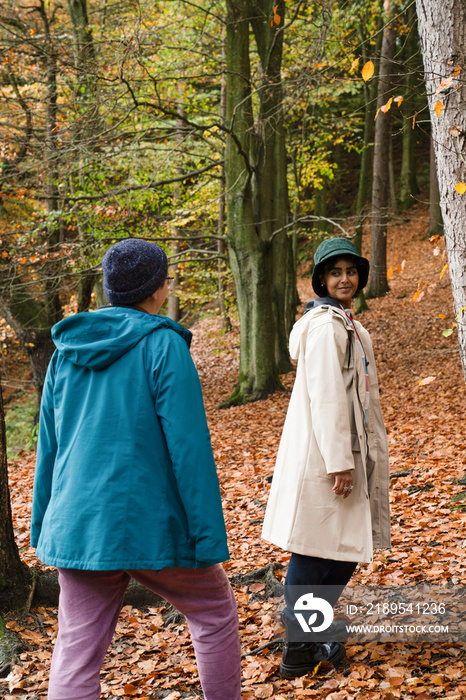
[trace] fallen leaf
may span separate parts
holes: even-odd
[[[437,378],[434,376],[429,376],[419,381],[418,384],[420,386],[424,386],[429,384],[435,380]]]

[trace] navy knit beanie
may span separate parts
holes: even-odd
[[[167,256],[159,245],[142,239],[130,238],[117,243],[107,250],[102,261],[104,293],[109,303],[115,306],[122,305],[133,305],[142,302],[154,293],[164,282],[167,276],[168,267]]]

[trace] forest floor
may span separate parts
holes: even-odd
[[[402,221],[390,227],[388,238],[388,264],[394,268],[388,296],[369,301],[370,308],[360,319],[371,334],[377,359],[382,405],[388,433],[391,471],[392,550],[376,552],[372,564],[359,565],[351,585],[395,587],[430,585],[466,591],[466,393],[455,331],[447,338],[441,333],[454,325],[450,284],[442,242],[425,241],[426,220],[416,207]],[[243,698],[306,698],[391,700],[409,698],[424,700],[466,698],[466,643],[444,640],[441,636],[417,643],[404,639],[385,643],[379,634],[363,643],[347,644],[347,660],[338,668],[322,665],[303,678],[285,681],[277,672],[282,650],[274,641],[278,600],[267,596],[268,584],[256,572],[273,563],[276,577],[283,580],[289,555],[261,539],[261,527],[274,461],[295,373],[282,377],[285,389],[260,402],[220,411],[215,407],[230,394],[238,374],[239,338],[237,323],[231,333],[222,335],[218,318],[210,317],[195,324],[192,353],[201,378],[223,498],[231,556],[224,568],[232,581],[238,604],[243,655]],[[124,607],[102,673],[102,698],[196,698],[201,694],[187,626],[176,621],[165,627],[159,607],[140,609]],[[0,679],[0,694],[5,700],[45,698],[50,660],[57,628],[56,608],[38,607],[22,618],[9,618],[8,627],[20,634],[25,646],[7,679]],[[10,484],[17,539],[23,559],[36,570],[44,570],[28,543],[34,452],[21,454],[10,463]],[[298,283],[302,303],[312,296],[310,277],[303,275]]]

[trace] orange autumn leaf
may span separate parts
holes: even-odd
[[[390,686],[398,686],[403,685],[404,681],[404,680],[402,677],[396,676],[395,677],[391,677],[389,680]]]
[[[380,108],[383,113],[385,113],[390,110],[392,102],[393,102],[393,97],[391,97],[386,104],[385,104]]]
[[[133,684],[129,683],[124,686],[124,689],[125,695],[133,696],[137,694],[138,690]]]
[[[442,117],[443,110],[444,108],[443,103],[439,100],[438,99],[435,105],[435,113],[438,115],[436,116]]]

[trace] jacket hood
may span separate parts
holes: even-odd
[[[334,307],[342,312],[342,320],[346,315],[343,308],[334,298],[328,296],[311,299],[306,303],[303,315],[295,324],[290,334],[289,343],[289,347],[290,355],[293,360],[298,360],[299,355],[302,345],[302,338],[303,334],[307,333],[310,317],[308,312],[318,309],[319,307],[328,306]]]
[[[74,364],[94,370],[102,370],[120,358],[140,342],[144,337],[161,328],[169,328],[178,333],[190,347],[192,333],[164,316],[149,314],[135,309],[109,306],[101,308],[96,311],[80,313],[62,320],[52,328],[52,339],[59,353]]]

